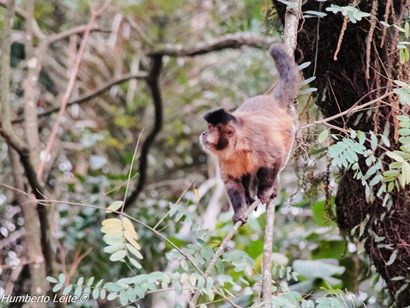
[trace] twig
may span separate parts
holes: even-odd
[[[77,54],[75,64],[72,70],[66,90],[63,96],[61,105],[59,113],[49,138],[46,149],[37,172],[37,178],[41,179],[44,171],[45,165],[47,161],[56,137],[59,126],[66,109],[67,104],[73,88],[75,82],[79,67],[88,39],[91,29],[98,15],[102,13],[109,3],[109,2],[97,11],[94,10],[91,4],[90,5],[91,13],[90,18],[83,36],[79,50]]]
[[[267,49],[275,40],[270,37],[250,35],[243,32],[239,32],[234,34],[228,34],[218,38],[206,43],[202,42],[197,44],[194,48],[179,48],[174,46],[169,48],[165,48],[161,50],[149,52],[147,56],[162,56],[185,57],[183,56],[191,57],[200,55],[229,48],[236,49],[246,46],[257,48]]]
[[[319,125],[326,123],[340,117],[344,116],[344,115],[353,113],[375,103],[376,103],[393,94],[393,92],[388,92],[383,95],[373,100],[361,105],[357,106],[357,102],[351,107],[348,109],[333,116],[321,120],[315,121],[304,125],[299,129],[304,129],[312,126]]]
[[[113,86],[125,82],[129,81],[131,79],[144,79],[149,75],[144,72],[140,72],[136,74],[124,74],[124,75],[114,79],[106,82],[99,87],[81,96],[77,99],[68,102],[66,108],[70,107],[75,104],[79,105],[87,102],[103,94],[107,91]],[[56,107],[39,114],[38,113],[38,117],[44,117],[50,115],[59,111],[61,107]],[[24,117],[20,117],[11,122],[14,124],[20,123],[24,121]]]
[[[60,40],[63,40],[70,36],[85,32],[87,30],[88,24],[84,25],[82,25],[76,26],[72,28],[59,33],[53,34],[48,37],[47,38],[48,43],[51,44],[56,42]],[[99,26],[97,25],[93,25],[90,30],[91,31],[96,31],[100,30]]]
[[[242,225],[242,221],[237,221],[233,228],[224,239],[219,247],[215,253],[206,270],[204,276],[205,280],[210,275],[213,268],[214,268],[215,264],[224,251],[228,243]],[[200,295],[199,291],[196,291],[192,298],[190,302],[190,308],[194,308],[198,300]],[[260,202],[261,201],[257,200],[251,205],[250,205],[246,211],[246,216],[247,216],[257,207]]]

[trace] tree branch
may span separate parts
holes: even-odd
[[[206,43],[202,42],[197,44],[195,47],[187,49],[180,47],[171,47],[162,49],[157,51],[153,51],[148,53],[149,56],[157,56],[188,57],[192,57],[204,54],[229,48],[236,49],[246,46],[264,49],[268,49],[271,44],[276,40],[270,37],[250,35],[251,34],[243,32],[239,32],[234,34],[228,34],[216,39]]]
[[[77,54],[74,66],[72,70],[68,84],[65,92],[62,99],[61,105],[58,116],[54,125],[48,141],[44,156],[40,163],[37,175],[40,180],[42,177],[47,159],[51,151],[51,149],[54,143],[61,120],[65,112],[67,106],[68,100],[71,94],[75,82],[79,67],[88,39],[90,33],[94,23],[97,18],[103,11],[103,9],[107,7],[107,4],[97,11],[96,12],[90,4],[91,15],[83,36],[78,53]]]
[[[21,162],[23,166],[28,180],[33,192],[37,199],[42,199],[45,194],[45,190],[43,185],[37,178],[36,172],[30,161],[29,150],[25,143],[18,136],[13,129],[11,122],[11,115],[9,102],[10,98],[10,52],[11,48],[10,39],[11,31],[14,20],[14,8],[15,4],[14,0],[7,1],[7,9],[6,16],[3,23],[3,35],[1,60],[0,85],[2,90],[0,93],[0,117],[1,119],[0,132],[9,146],[16,150],[20,157]],[[49,275],[54,275],[54,257],[51,240],[50,233],[49,223],[45,206],[38,204],[37,209],[39,215],[41,230],[41,239],[43,253],[46,261],[47,271]]]
[[[299,128],[302,129],[307,128],[312,126],[324,124],[338,118],[348,114],[351,114],[364,108],[368,106],[378,102],[389,96],[393,94],[393,92],[387,92],[381,96],[364,104],[360,105],[356,105],[360,100],[351,107],[348,109],[344,111],[330,117],[320,120],[305,124]]]
[[[273,237],[274,229],[275,205],[273,201],[272,201],[267,204],[265,229],[264,236],[263,261],[262,268],[262,293],[263,291],[262,307],[268,308],[272,306],[272,259]],[[285,21],[284,45],[289,55],[293,57],[297,42],[297,37],[300,13],[302,2],[301,0],[290,0],[286,10]],[[285,167],[291,155],[292,147],[295,139],[296,133],[299,129],[300,123],[299,123],[295,106],[292,104],[290,107],[290,111],[294,120],[292,141],[292,145],[287,158],[283,166],[280,171]]]
[[[141,153],[139,161],[139,178],[136,186],[129,197],[126,200],[124,206],[124,210],[136,201],[138,197],[144,186],[146,179],[146,172],[148,159],[147,159],[150,148],[156,136],[160,131],[162,127],[162,120],[163,116],[161,92],[159,84],[159,80],[161,72],[162,66],[162,55],[155,55],[150,57],[152,61],[150,71],[146,79],[148,85],[151,91],[155,109],[155,113],[154,126],[152,130],[144,142],[142,146]]]
[[[125,74],[119,77],[112,80],[106,82],[99,87],[89,92],[84,94],[77,99],[71,101],[67,103],[67,108],[75,104],[79,105],[87,102],[103,94],[107,91],[113,86],[127,81],[131,79],[147,79],[148,74],[144,72],[140,72],[136,74]],[[56,107],[39,114],[38,113],[38,117],[43,117],[48,116],[59,111],[61,107]],[[20,117],[12,121],[13,125],[14,124],[20,123],[24,121],[24,117]]]
[[[222,255],[228,243],[236,233],[238,230],[242,225],[242,221],[238,221],[224,239],[221,244],[218,248],[208,266],[204,274],[204,278],[206,279],[211,273],[211,272],[220,256]],[[190,308],[195,308],[200,295],[200,292],[197,290],[193,296],[190,302]],[[246,216],[250,215],[250,214],[260,203],[259,199],[255,201],[247,208],[246,212]]]
[[[51,44],[57,41],[62,40],[70,36],[85,32],[87,30],[88,24],[84,25],[80,25],[59,33],[57,33],[50,35],[47,39],[48,43]],[[90,30],[91,32],[100,30],[99,26],[97,25],[93,25]]]

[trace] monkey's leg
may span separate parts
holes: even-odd
[[[241,181],[242,179],[242,184],[244,188],[245,194],[246,202],[248,206],[252,204],[255,200],[251,197],[251,193],[252,189],[250,186],[252,185],[252,178],[250,173],[243,175]]]
[[[245,213],[247,207],[246,202],[245,190],[241,180],[239,179],[230,178],[224,182],[227,190],[227,193],[234,210],[233,222],[235,223],[240,220],[244,223],[248,222],[247,221],[247,217]]]
[[[279,187],[278,178],[278,174],[280,169],[281,163],[276,163],[271,167],[263,167],[258,170],[257,174],[258,182],[259,180],[258,187],[257,196],[262,203],[267,204],[273,199],[277,196]]]

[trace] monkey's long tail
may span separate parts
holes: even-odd
[[[280,79],[279,83],[275,88],[272,93],[275,99],[284,107],[288,106],[299,91],[301,79],[298,67],[293,58],[289,56],[285,49],[283,45],[279,44],[273,44],[270,48],[270,53],[275,63],[277,69],[280,75]]]

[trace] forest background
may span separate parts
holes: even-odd
[[[405,307],[410,305],[410,172],[409,1],[311,1],[210,1],[159,0],[153,1],[27,1],[0,0],[1,39],[0,112],[0,295],[70,294],[90,297],[83,303],[48,303],[58,307],[185,307],[199,305],[203,307],[257,307],[262,301],[262,261],[266,210],[260,206],[243,227],[233,229],[230,210],[215,158],[203,152],[197,138],[206,126],[203,116],[207,110],[219,107],[234,109],[249,97],[267,92],[279,77],[267,51],[270,44],[297,36],[295,57],[304,78],[297,106],[299,125],[291,160],[281,176],[281,195],[277,197],[272,259],[272,307]],[[22,305],[0,301],[0,307],[18,307]],[[193,302],[191,295],[198,291],[201,296]],[[290,29],[292,17],[296,17],[296,28]],[[46,303],[36,303],[29,307],[46,307]],[[225,249],[218,255],[220,244]]]

